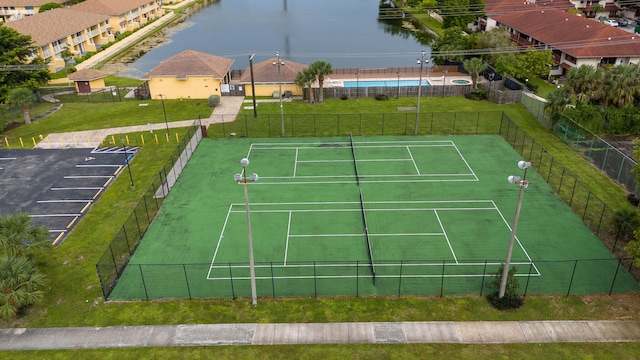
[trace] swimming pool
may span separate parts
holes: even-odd
[[[393,80],[367,80],[363,81],[344,81],[342,85],[346,88],[363,87],[387,87],[410,86],[418,86],[420,80],[399,80],[401,81]],[[427,80],[423,79],[421,84],[424,86],[432,86]]]

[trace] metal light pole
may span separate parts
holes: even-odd
[[[125,155],[125,163],[127,167],[129,176],[130,178],[130,182],[131,190],[135,190],[135,187],[131,171],[129,162],[129,158],[124,139],[122,137],[121,139],[123,147],[123,151]]]
[[[509,273],[511,259],[516,233],[524,193],[524,189],[528,187],[529,183],[526,179],[527,169],[531,166],[531,162],[519,161],[517,166],[525,171],[522,177],[510,175],[507,180],[511,183],[520,185],[520,190],[513,224],[507,253],[502,275],[499,293],[499,298],[503,298],[505,294],[508,275]]]
[[[164,117],[166,128],[167,135],[169,135],[169,128],[167,118],[166,110],[164,100],[164,95],[162,94],[158,94],[158,97],[159,95],[161,99],[164,116]]]
[[[249,57],[250,70],[251,82],[252,91],[253,107],[254,118],[257,118],[257,106],[256,101],[255,86],[253,68],[253,63],[252,61],[255,54],[253,52]]]
[[[418,91],[418,99],[416,113],[416,117],[414,131],[414,135],[418,135],[418,125],[419,121],[420,105],[422,86],[423,64],[424,66],[425,61],[428,63],[428,60],[425,60],[425,54],[426,55],[425,51],[421,51],[421,57],[417,60],[417,64],[421,65],[420,66],[419,78]]]
[[[285,135],[284,119],[283,106],[283,102],[282,100],[283,96],[282,92],[281,73],[281,66],[285,65],[284,61],[282,61],[280,57],[279,52],[276,52],[276,59],[277,60],[273,61],[273,65],[277,66],[278,73],[279,95],[281,122],[281,136],[284,137]]]
[[[490,101],[490,96],[492,88],[492,83],[495,77],[495,73],[493,72],[492,72],[488,74],[488,78],[490,82],[490,85],[489,90],[487,96],[487,100]]]
[[[356,100],[359,100],[359,72],[357,72],[355,73],[356,77]]]
[[[252,302],[253,306],[257,306],[257,295],[256,284],[255,269],[253,251],[252,237],[250,215],[249,201],[247,183],[250,182],[254,182],[258,180],[258,174],[252,173],[248,179],[247,176],[246,167],[249,163],[249,159],[243,157],[240,162],[243,167],[242,174],[234,174],[234,180],[238,183],[243,183],[244,187],[245,203],[247,226],[249,254],[250,277],[252,297]]]
[[[443,87],[442,96],[444,99],[445,94],[446,80],[446,76],[448,72],[448,70],[444,70],[443,73],[444,74],[443,77]]]

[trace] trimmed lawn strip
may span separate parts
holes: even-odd
[[[118,360],[123,358],[148,359],[168,358],[173,359],[275,359],[403,359],[476,359],[501,358],[536,359],[628,359],[635,358],[640,351],[640,343],[593,343],[587,344],[565,343],[543,343],[541,344],[509,344],[487,345],[451,344],[399,344],[389,345],[367,344],[331,345],[289,345],[188,347],[105,349],[88,349],[66,350],[0,352],[0,356],[5,356],[16,360],[40,358],[53,359],[89,359]]]

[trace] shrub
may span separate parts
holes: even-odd
[[[504,297],[500,298],[499,295],[499,291],[501,283],[503,270],[504,270],[504,264],[502,264],[496,273],[492,273],[493,277],[492,281],[487,284],[487,287],[496,290],[486,296],[488,302],[498,310],[512,309],[516,309],[520,307],[524,304],[524,298],[516,292],[519,287],[519,282],[514,276],[517,270],[516,266],[509,269]]]
[[[631,205],[636,206],[637,206],[640,204],[640,200],[636,197],[636,195],[632,193],[631,193],[627,195],[627,199]]]
[[[387,95],[385,94],[376,94],[375,97],[376,100],[381,101],[387,101],[389,99]]]
[[[346,94],[342,94],[340,97],[341,100],[346,100],[348,99],[348,95]]]
[[[220,104],[220,96],[218,95],[210,95],[208,99],[208,105],[210,108],[214,108]]]
[[[476,89],[472,92],[467,94],[465,94],[465,98],[472,100],[485,100],[487,97],[487,91],[483,89]]]

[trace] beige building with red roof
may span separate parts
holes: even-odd
[[[490,0],[487,6],[487,17],[482,24],[487,31],[495,27],[507,28],[513,41],[523,48],[532,47],[543,50],[552,50],[556,63],[550,75],[561,75],[571,68],[583,65],[600,66],[607,66],[640,64],[640,36],[593,20],[558,9],[567,6],[556,3],[547,7],[534,4],[516,4],[514,0]]]
[[[186,50],[178,54],[166,59],[141,78],[146,81],[151,99],[180,99],[184,98],[205,99],[212,95],[222,95],[229,92],[230,68],[235,60],[212,55],[192,50]]]
[[[70,6],[71,0],[0,0],[0,21],[8,21],[17,20],[27,16],[31,16],[37,14],[41,6],[48,3],[57,3],[65,7]]]
[[[97,14],[109,16],[109,23],[110,29],[116,36],[127,31],[132,31],[136,29],[150,21],[163,15],[162,0],[87,0],[72,7],[73,9]]]
[[[33,45],[37,48],[37,53],[33,56],[44,59],[51,71],[64,68],[64,60],[61,54],[67,48],[75,56],[80,56],[86,52],[96,51],[98,45],[104,44],[114,40],[114,36],[108,30],[108,16],[69,9],[63,9],[59,8],[17,20],[8,22],[4,25],[13,29],[24,35],[30,35],[33,41]]]
[[[109,74],[101,70],[89,69],[83,69],[68,75],[68,79],[74,82],[77,93],[90,93],[104,90],[106,87],[104,79]]]
[[[253,72],[256,96],[273,96],[273,94],[279,92],[281,85],[283,95],[287,92],[291,92],[291,94],[297,96],[302,94],[303,89],[299,86],[295,84],[297,74],[308,67],[308,65],[298,63],[286,60],[280,59],[285,64],[280,66],[280,75],[278,78],[278,66],[276,64],[276,58],[271,58],[253,65]],[[253,96],[251,84],[251,72],[249,67],[247,67],[237,82],[245,88],[245,96]]]

